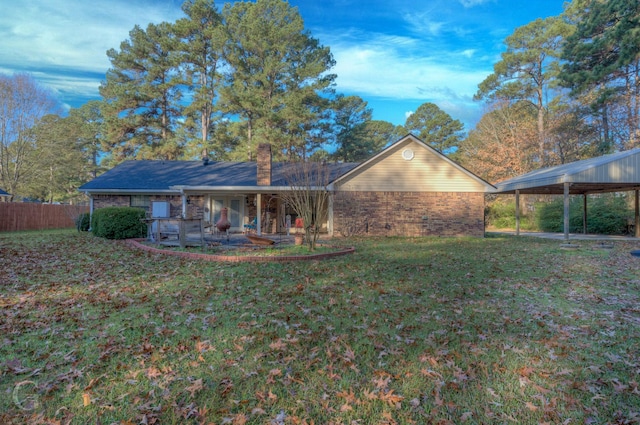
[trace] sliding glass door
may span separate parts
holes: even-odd
[[[214,225],[221,219],[221,210],[226,207],[228,211],[227,216],[228,219],[231,223],[231,227],[229,230],[232,232],[239,232],[243,230],[243,219],[244,215],[243,206],[244,205],[243,198],[231,197],[211,196],[210,200],[211,220],[211,224]]]

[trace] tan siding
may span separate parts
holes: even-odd
[[[485,192],[485,186],[480,182],[435,154],[414,142],[410,142],[391,150],[357,174],[341,183],[339,189],[347,191],[364,191],[437,192]],[[403,158],[402,153],[407,148],[411,148],[415,155],[413,159],[408,161]]]

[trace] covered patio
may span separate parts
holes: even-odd
[[[533,171],[518,177],[503,181],[495,184],[497,194],[514,194],[516,203],[516,235],[520,235],[520,194],[564,195],[564,212],[563,216],[564,242],[569,243],[570,236],[569,229],[569,201],[571,195],[582,195],[584,204],[583,227],[583,233],[587,234],[588,195],[600,193],[623,192],[634,192],[634,221],[635,237],[640,237],[640,147],[631,150]]]

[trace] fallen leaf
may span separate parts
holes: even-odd
[[[343,412],[351,411],[354,409],[347,403],[346,403],[340,407],[340,411]]]
[[[487,390],[488,393],[492,396],[496,398],[500,398],[500,397],[492,388],[488,387]]]
[[[282,373],[281,369],[272,369],[271,371],[270,369],[266,382],[270,384],[275,383],[275,377],[278,376],[282,375]]]
[[[534,371],[534,369],[528,366],[525,366],[517,370],[517,373],[522,376],[525,377],[529,377]]]
[[[466,422],[468,420],[472,418],[473,414],[472,412],[465,412],[461,415],[460,419],[462,422]]]
[[[385,401],[389,404],[396,407],[399,407],[400,403],[404,398],[403,396],[398,395],[394,394],[394,390],[389,390],[388,392],[380,394],[379,399]]]
[[[375,384],[377,389],[383,389],[387,388],[388,385],[391,380],[391,376],[379,376],[381,377],[375,378],[371,381]]]
[[[248,419],[248,418],[246,415],[242,414],[237,414],[233,419],[232,425],[244,425],[247,423]]]
[[[357,399],[354,392],[353,393],[353,389],[350,388],[348,392],[346,390],[341,392],[336,393],[336,396],[343,398],[345,398],[347,404],[348,403],[356,403]]]
[[[193,397],[194,397],[196,392],[197,392],[203,389],[203,381],[201,378],[191,383],[193,384],[187,387],[186,387],[184,391],[189,392],[192,398]]]

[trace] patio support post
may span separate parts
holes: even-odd
[[[583,194],[583,234],[587,234],[588,229],[587,222],[588,215],[587,214],[587,193]]]
[[[256,208],[257,206],[256,233],[259,237],[260,236],[262,235],[261,228],[261,221],[262,201],[262,197],[260,193],[256,194],[257,202]]]
[[[328,219],[328,224],[327,228],[328,232],[328,235],[332,237],[333,235],[333,201],[334,201],[332,192],[330,192],[328,198],[328,208],[329,208],[327,217]]]
[[[183,192],[181,193],[182,209],[182,218],[187,218],[187,195]]]
[[[564,182],[564,239],[565,243],[569,243],[569,194],[570,182]]]
[[[636,230],[636,238],[640,238],[640,190],[636,189]]]
[[[515,222],[516,230],[515,228],[516,236],[520,236],[520,191],[516,189],[515,194],[515,216],[516,224]]]

